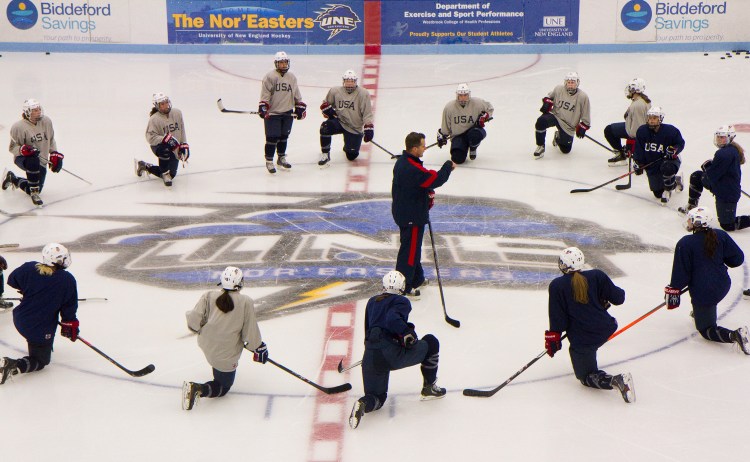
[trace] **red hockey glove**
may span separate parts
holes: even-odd
[[[328,119],[331,118],[337,118],[337,114],[335,108],[332,106],[326,101],[325,101],[321,104],[320,108],[323,114],[324,118]]]
[[[190,156],[190,149],[188,143],[181,143],[178,148],[178,152],[177,156],[179,160],[186,162]]]
[[[543,104],[541,108],[540,107],[540,112],[544,113],[544,114],[548,113],[553,110],[554,104],[553,100],[548,97],[544,97],[546,98],[543,98]]]
[[[666,148],[666,151],[664,155],[664,160],[673,160],[678,159],[679,154],[678,149],[678,148],[674,146],[670,146]]]
[[[370,123],[371,124],[368,124],[364,125],[364,139],[363,137],[364,142],[371,142],[374,137],[374,125]]]
[[[169,151],[173,151],[178,148],[180,144],[178,140],[177,139],[173,137],[171,133],[167,133],[163,138],[161,142],[161,144],[165,145],[168,149]]]
[[[545,348],[547,353],[550,357],[554,357],[555,353],[561,349],[561,334],[560,332],[545,330]]]
[[[305,103],[300,101],[295,105],[295,109],[294,113],[297,120],[303,120],[306,116],[306,107],[307,107]]]
[[[74,342],[77,340],[79,332],[79,320],[73,320],[75,321],[63,322],[61,324],[61,335],[69,339]]]
[[[485,124],[491,119],[490,115],[487,112],[483,111],[479,114],[479,116],[476,122],[476,126],[480,128],[484,128]]]
[[[20,149],[20,151],[21,155],[27,157],[39,155],[39,151],[36,147],[29,145],[23,145]]]
[[[266,101],[260,101],[259,103],[258,114],[260,118],[265,119],[269,117],[269,113],[270,107],[269,103]]]
[[[64,154],[54,151],[49,154],[49,164],[52,172],[57,173],[62,169]]]
[[[263,341],[260,346],[253,351],[253,361],[258,362],[264,364],[268,361],[268,350],[266,345]]]
[[[428,191],[428,210],[430,209],[434,206],[435,192],[435,191],[431,189],[429,190]]]
[[[664,290],[665,292],[665,301],[669,310],[670,310],[680,307],[680,302],[681,290],[670,286],[666,286]]]
[[[576,130],[576,135],[579,139],[584,138],[586,131],[591,127],[581,122],[577,125]]]

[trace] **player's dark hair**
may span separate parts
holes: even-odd
[[[234,308],[234,303],[230,295],[228,290],[223,290],[223,293],[217,298],[216,303],[217,307],[223,312],[226,313],[231,312]]]
[[[578,303],[584,304],[588,304],[589,300],[588,295],[588,281],[578,270],[572,273],[571,283],[573,294],[574,300]]]
[[[733,141],[732,140],[731,144],[738,152],[738,156],[740,165],[743,165],[745,162],[745,158],[744,149],[737,143]]]
[[[411,132],[406,136],[405,141],[405,146],[407,153],[413,148],[421,146],[421,141],[425,139],[425,135],[423,133]]]
[[[152,107],[149,114],[149,117],[156,113],[157,111],[158,113],[158,108],[154,107]]]
[[[716,232],[712,228],[708,227],[698,230],[705,233],[704,246],[704,252],[708,258],[713,258],[714,255],[718,246],[718,237]]]

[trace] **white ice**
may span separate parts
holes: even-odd
[[[333,384],[349,380],[354,387],[337,406],[315,408],[315,390],[270,365],[259,366],[244,355],[233,390],[224,399],[204,400],[190,413],[180,410],[180,386],[183,380],[208,381],[211,370],[185,325],[184,312],[193,306],[202,290],[168,289],[107,277],[96,270],[113,255],[105,245],[80,249],[75,242],[86,234],[110,230],[126,236],[139,217],[200,217],[214,210],[207,204],[281,201],[303,207],[306,194],[345,192],[349,165],[341,154],[341,137],[334,137],[331,169],[318,169],[319,102],[347,68],[362,71],[362,56],[292,56],[292,65],[309,108],[307,120],[295,122],[288,151],[293,171],[270,176],[264,169],[262,123],[254,116],[220,114],[214,101],[221,96],[227,108],[255,109],[261,76],[272,66],[269,56],[203,56],[4,53],[0,60],[0,146],[9,143],[9,126],[19,118],[24,98],[37,98],[53,121],[66,169],[94,183],[90,186],[66,173],[49,174],[42,196],[46,207],[37,210],[19,191],[0,192],[0,243],[21,243],[20,250],[3,252],[11,268],[39,257],[39,247],[56,240],[74,248],[72,268],[82,297],[107,297],[109,301],[80,303],[81,335],[127,366],[135,369],[154,362],[157,371],[143,378],[131,379],[84,345],[57,338],[52,364],[40,373],[18,376],[0,387],[1,461],[69,460],[86,461],[245,459],[275,461],[330,460],[483,460],[674,461],[742,458],[750,447],[746,429],[750,359],[728,346],[710,343],[695,334],[687,295],[678,311],[659,310],[599,350],[600,366],[610,372],[631,371],[635,380],[638,402],[628,406],[616,393],[586,389],[573,377],[567,351],[542,359],[491,399],[463,397],[461,389],[497,386],[541,352],[547,320],[547,284],[525,289],[445,286],[448,313],[462,322],[460,330],[445,324],[437,285],[427,289],[411,315],[421,334],[432,332],[441,340],[439,383],[450,391],[443,401],[419,402],[419,368],[392,373],[388,404],[380,411],[366,415],[356,432],[344,427],[340,452],[328,443],[316,444],[312,431],[314,418],[344,423],[352,403],[363,393],[359,369],[328,380]],[[572,153],[564,156],[552,147],[550,130],[544,159],[533,160],[534,125],[542,97],[574,69],[592,102],[592,136],[602,142],[604,126],[621,120],[628,103],[622,89],[633,76],[647,79],[647,92],[687,140],[682,169],[685,178],[713,155],[712,132],[724,123],[745,123],[750,59],[695,53],[660,54],[487,55],[384,56],[381,61],[376,103],[376,142],[392,152],[400,151],[407,131],[422,131],[432,144],[444,104],[453,97],[456,84],[468,81],[473,95],[492,101],[496,111],[476,160],[459,166],[437,196],[482,197],[518,201],[542,212],[637,235],[646,244],[667,248],[664,252],[633,253],[626,241],[610,261],[625,274],[614,281],[628,292],[625,305],[610,309],[622,327],[659,304],[670,274],[673,244],[685,233],[677,207],[687,202],[687,189],[662,208],[651,195],[644,176],[634,177],[632,190],[616,191],[612,185],[590,193],[571,195],[569,189],[598,185],[626,171],[606,166],[607,152],[589,140],[575,140]],[[153,159],[143,137],[152,93],[163,90],[184,113],[192,156],[169,191],[157,180],[138,180],[133,173],[133,158]],[[319,380],[325,348],[326,308],[264,320],[260,325],[272,357],[312,380]],[[734,286],[719,307],[723,325],[732,329],[750,323],[749,303],[740,296],[749,283],[747,264],[730,271]],[[367,187],[370,193],[389,193],[393,160],[371,145]],[[26,346],[8,314],[0,314],[0,356],[21,357]],[[353,362],[361,355],[363,300],[358,301]],[[426,151],[425,162],[436,169],[448,156],[447,149]],[[244,292],[259,298],[284,287],[248,287]],[[747,251],[750,233],[739,230],[731,236]],[[742,198],[737,213],[749,213],[750,201]],[[737,142],[750,147],[750,136],[739,132]],[[712,197],[707,192],[701,202],[713,210]],[[9,153],[1,166],[13,167]],[[428,240],[425,265],[431,264]]]

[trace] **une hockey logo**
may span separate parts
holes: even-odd
[[[6,13],[8,20],[14,27],[21,30],[25,30],[29,29],[35,25],[38,19],[39,15],[37,8],[30,0],[13,0],[7,5]]]
[[[204,204],[211,212],[199,217],[164,216],[136,217],[136,226],[91,234],[78,240],[82,249],[100,248],[116,254],[97,270],[105,276],[144,284],[181,290],[202,290],[214,286],[224,268],[230,265],[242,268],[246,287],[262,290],[266,295],[256,300],[264,317],[277,316],[296,310],[306,310],[366,298],[379,291],[381,276],[394,268],[399,245],[399,230],[392,220],[390,195],[365,193],[325,194],[298,194],[294,203],[289,204],[287,195],[271,195],[271,201],[222,204]],[[590,265],[604,270],[614,278],[623,273],[607,259],[607,255],[624,252],[670,252],[665,248],[646,245],[634,234],[604,228],[597,224],[540,212],[521,202],[484,198],[437,195],[437,204],[431,212],[442,282],[447,287],[467,286],[503,290],[544,290],[549,281],[559,275],[557,261],[560,250],[572,245],[582,248]],[[422,264],[428,278],[436,278],[428,233],[423,243]]]
[[[319,27],[325,31],[330,33],[328,40],[330,40],[342,31],[351,31],[357,28],[357,23],[362,22],[357,14],[347,5],[337,4],[329,4],[328,7],[321,12],[315,12],[319,15],[313,21],[319,23]]]

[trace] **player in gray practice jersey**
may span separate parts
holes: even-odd
[[[616,155],[608,160],[608,166],[626,165],[627,159],[633,155],[635,148],[636,141],[635,140],[638,128],[647,123],[647,113],[651,107],[651,101],[645,93],[645,80],[641,78],[635,78],[629,82],[625,88],[625,96],[632,101],[624,116],[625,122],[618,122],[607,125],[604,130],[604,134],[606,139],[616,153]],[[624,148],[622,145],[622,139],[627,140]]]
[[[353,161],[358,157],[362,140],[369,142],[374,138],[374,120],[369,91],[357,85],[358,78],[354,70],[348,70],[342,75],[343,85],[339,87],[334,87],[330,89],[320,108],[326,120],[321,124],[320,131],[321,157],[318,165],[322,168],[330,166],[331,136],[337,134],[344,134],[344,151],[348,160]]]
[[[6,171],[2,179],[2,189],[18,188],[28,194],[35,205],[42,206],[43,202],[39,195],[44,185],[48,165],[51,170],[56,173],[62,169],[64,155],[57,151],[54,130],[51,120],[45,115],[39,102],[34,99],[27,99],[23,105],[22,120],[13,124],[10,131],[10,143],[9,150],[14,157],[14,164],[26,172],[26,178],[19,178],[11,171]]]
[[[489,102],[477,97],[471,97],[471,92],[467,84],[463,83],[458,85],[455,99],[446,104],[442,116],[442,123],[437,135],[437,145],[441,148],[451,139],[450,153],[452,161],[457,164],[464,163],[468,154],[471,160],[476,159],[477,149],[482,140],[486,137],[485,124],[492,119],[494,108]]]
[[[147,141],[151,147],[152,152],[158,157],[158,166],[136,160],[136,173],[140,178],[144,172],[162,178],[166,187],[171,187],[179,165],[179,161],[187,162],[190,155],[190,150],[187,140],[182,113],[179,109],[173,108],[169,97],[163,93],[155,93],[152,100],[153,104],[145,135]]]
[[[306,117],[306,104],[301,101],[301,95],[296,77],[289,71],[290,65],[290,60],[285,52],[281,51],[275,54],[274,61],[275,69],[266,74],[262,81],[258,114],[264,121],[265,134],[266,138],[265,151],[266,169],[272,174],[277,173],[273,163],[274,154],[278,154],[277,165],[285,172],[293,167],[288,163],[286,155],[287,141],[292,129],[293,117],[301,120]]]
[[[576,72],[569,72],[565,76],[563,85],[556,86],[543,100],[543,104],[540,110],[542,114],[537,120],[535,126],[536,148],[533,154],[535,159],[540,159],[544,156],[545,146],[546,130],[551,127],[557,127],[553,140],[553,145],[558,147],[563,154],[567,154],[571,151],[574,137],[583,138],[591,125],[590,112],[590,105],[588,95],[579,88],[580,80]]]

